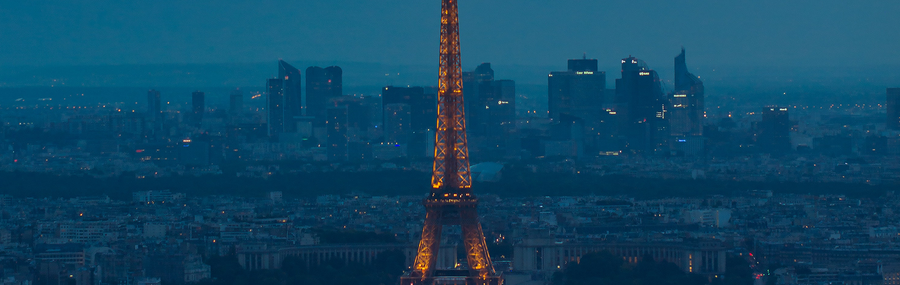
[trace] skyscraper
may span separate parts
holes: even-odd
[[[278,79],[283,80],[282,86],[283,104],[283,132],[293,133],[297,131],[297,126],[295,118],[303,116],[303,102],[301,94],[301,74],[299,70],[282,60],[279,60],[278,64],[279,72]]]
[[[886,98],[887,120],[886,125],[887,129],[894,130],[900,130],[900,88],[888,88],[886,94]]]
[[[485,116],[486,98],[492,98],[494,76],[494,72],[490,63],[481,63],[473,72],[462,72],[464,101],[467,114],[467,122],[469,135],[474,136],[484,136],[483,128],[477,127],[484,124],[483,120]],[[477,143],[473,148],[478,148]]]
[[[161,96],[159,91],[152,89],[148,91],[148,118],[151,120],[161,120]]]
[[[192,121],[198,126],[200,125],[203,119],[205,111],[205,96],[204,92],[198,91],[192,92]]]
[[[689,136],[702,136],[703,129],[704,109],[704,89],[703,84],[698,77],[689,72],[685,62],[685,51],[682,47],[681,53],[675,58],[675,82],[674,91],[669,97],[668,117],[670,122],[670,132],[672,136],[686,137]]]
[[[411,125],[411,112],[409,104],[401,103],[390,103],[384,105],[384,122],[383,127],[384,143],[389,144],[395,144],[399,146],[406,146],[409,142],[410,137],[412,133],[410,123]]]
[[[243,111],[243,93],[240,89],[236,89],[231,92],[229,99],[229,113],[233,116],[240,115]]]
[[[479,105],[484,107],[479,110],[481,113],[481,118],[477,125],[473,125],[468,129],[478,128],[482,138],[475,137],[484,151],[481,155],[487,158],[498,158],[503,157],[508,154],[515,154],[519,149],[520,143],[517,143],[519,138],[516,135],[516,110],[515,103],[516,99],[515,82],[511,80],[496,80],[491,83],[491,90],[488,97],[481,97]]]
[[[280,78],[267,79],[267,95],[266,99],[267,115],[267,133],[269,137],[277,138],[279,134],[284,133],[284,97],[283,88],[284,80]]]
[[[346,161],[348,158],[348,145],[349,141],[348,134],[348,110],[347,106],[341,106],[339,107],[330,107],[326,109],[326,118],[325,122],[326,126],[326,152],[329,161]]]
[[[597,71],[597,60],[573,59],[569,61],[569,67],[578,69],[550,73],[548,77],[548,108],[551,119],[559,119],[561,114],[568,114],[584,120],[590,120],[599,112],[603,99],[606,82],[605,72]]]
[[[499,134],[504,135],[508,135],[515,131],[516,115],[516,86],[514,80],[497,80],[492,83],[492,97],[483,101],[486,107],[485,129],[485,133],[495,136]]]
[[[789,117],[788,108],[784,107],[771,106],[763,108],[762,113],[762,119],[757,126],[757,145],[763,152],[776,153],[784,153],[790,151],[792,147],[790,137],[790,131],[791,127]]]
[[[434,119],[436,115],[436,111],[437,103],[434,92],[426,92],[424,87],[404,87],[388,86],[383,88],[382,97],[382,105],[384,109],[383,115],[387,116],[388,112],[386,108],[387,104],[407,104],[410,115],[409,124],[407,128],[410,131],[420,131],[430,129],[434,129]]]
[[[568,71],[598,71],[598,59],[587,59],[586,56],[581,59],[572,59],[568,60]]]
[[[569,69],[565,71],[551,72],[548,76],[548,109],[550,118],[554,123],[558,124],[563,122],[562,118],[566,118],[566,121],[576,120],[580,122],[581,130],[573,130],[579,134],[566,136],[581,148],[585,149],[589,154],[599,151],[599,141],[602,134],[604,92],[606,85],[606,72],[598,71],[596,59],[583,59],[569,59],[568,64]],[[563,138],[558,136],[558,140]]]
[[[386,105],[391,104],[399,103],[410,104],[414,98],[424,96],[424,87],[405,87],[387,86],[383,88],[382,97],[382,104]],[[433,121],[433,118],[430,119]]]
[[[329,99],[343,95],[342,88],[342,68],[334,66],[323,68],[314,66],[306,69],[306,115],[315,117],[317,121],[317,126],[324,126]]]
[[[416,132],[420,132],[426,130],[435,130],[435,124],[434,119],[437,115],[437,92],[431,88],[424,88],[424,93],[420,96],[411,98],[410,106],[411,108],[411,128]]]
[[[656,72],[648,67],[643,61],[633,57],[622,59],[622,78],[616,80],[616,96],[615,101],[618,105],[617,116],[624,116],[619,127],[620,133],[625,136],[625,147],[635,152],[644,152],[660,150],[660,146],[664,145],[669,134],[666,125],[666,112],[660,80]]]

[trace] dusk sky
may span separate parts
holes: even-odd
[[[479,62],[512,65],[564,65],[564,59],[582,56],[600,59],[604,66],[631,54],[645,60],[652,66],[669,66],[682,45],[689,50],[691,64],[698,66],[721,65],[744,66],[792,65],[803,66],[855,66],[900,64],[900,1],[632,1],[567,0],[561,1],[508,0],[474,1],[462,0],[460,4],[463,67],[473,67]],[[275,59],[420,65],[437,63],[440,1],[406,0],[376,1],[367,0],[289,1],[102,1],[2,1],[0,5],[0,68],[18,65],[74,65],[267,62]]]

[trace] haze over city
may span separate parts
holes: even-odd
[[[894,1],[489,1],[449,0],[347,1],[6,1],[0,0],[0,161],[0,285],[242,285],[246,284],[553,285],[612,284],[745,285],[900,284],[900,82],[900,2]]]

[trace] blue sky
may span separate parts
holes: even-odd
[[[548,1],[524,0],[460,0],[463,62],[466,69],[487,61],[500,65],[565,66],[565,59],[587,55],[613,67],[618,59],[631,55],[644,59],[651,67],[668,68],[682,45],[688,49],[690,66],[766,66],[781,65],[812,66],[855,66],[900,64],[900,1],[793,0],[789,1],[645,1],[568,0]],[[0,66],[31,65],[80,65],[265,62],[281,58],[290,60],[422,65],[436,64],[440,2],[436,0],[386,0],[209,1],[205,0],[177,1],[162,0],[148,1],[22,1],[0,0]]]

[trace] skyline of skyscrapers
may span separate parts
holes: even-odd
[[[549,126],[538,129],[516,127],[518,120],[533,117],[525,114],[516,115],[517,94],[514,80],[495,80],[495,72],[490,63],[482,63],[470,72],[463,72],[463,84],[467,118],[466,124],[472,153],[483,159],[496,159],[526,155],[575,155],[582,157],[628,153],[680,155],[699,155],[704,153],[708,139],[704,135],[704,83],[686,67],[686,52],[683,48],[674,59],[674,84],[667,91],[657,73],[638,58],[629,56],[621,61],[621,78],[616,79],[615,89],[607,89],[605,72],[599,70],[598,60],[585,58],[567,60],[567,71],[552,72],[548,75],[547,98]],[[434,129],[432,119],[436,114],[435,87],[405,86],[385,86],[380,95],[340,95],[342,70],[338,67],[310,67],[307,88],[312,94],[299,93],[302,77],[299,70],[283,60],[278,60],[278,77],[267,80],[264,111],[266,132],[272,142],[301,143],[306,147],[335,147],[334,140],[329,140],[328,108],[342,107],[346,109],[346,120],[339,129],[353,156],[386,158],[383,145],[400,145],[403,151],[394,148],[390,152],[402,155],[427,153]],[[205,94],[193,93],[189,121],[200,127],[206,113]],[[229,114],[234,122],[244,103],[243,93],[240,89],[231,91],[228,112],[206,114],[214,118]],[[303,116],[305,100],[323,101],[326,113],[323,117]],[[754,125],[757,145],[770,144],[768,129],[760,118]],[[157,90],[149,89],[148,105],[160,100]],[[891,112],[892,95],[898,91],[888,88],[888,116],[899,116]],[[294,104],[293,116],[288,109],[289,100]],[[250,125],[252,117],[245,117],[244,122]],[[154,113],[155,106],[148,106],[148,112]]]

